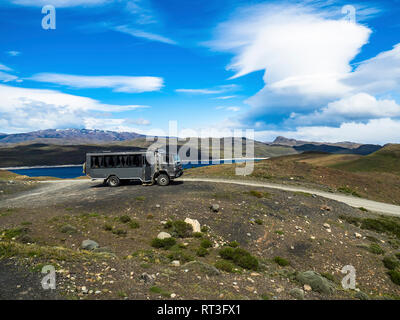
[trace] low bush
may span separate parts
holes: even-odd
[[[220,270],[227,272],[233,272],[234,266],[231,262],[224,260],[219,260],[215,262],[215,267]]]
[[[388,273],[393,283],[398,284],[396,285],[400,285],[400,272],[396,270],[390,270]]]
[[[120,217],[119,218],[120,222],[125,223],[127,223],[131,221],[131,218],[129,216],[125,215],[124,215]]]
[[[289,261],[281,257],[277,256],[274,258],[274,262],[281,266],[285,266],[289,265]]]
[[[165,228],[170,229],[170,233],[174,236],[177,237],[184,238],[192,236],[193,228],[191,225],[185,222],[180,220],[175,220],[177,221],[169,221],[165,224]]]
[[[208,239],[203,239],[200,244],[200,246],[207,249],[207,248],[211,248],[213,246],[212,242]]]
[[[395,258],[387,256],[388,257],[384,257],[382,261],[385,267],[390,270],[395,270],[400,264]]]
[[[176,240],[175,239],[171,237],[171,238],[160,239],[156,238],[152,240],[151,245],[152,247],[157,248],[169,249],[176,244]]]
[[[199,247],[196,251],[196,255],[200,257],[204,257],[205,256],[209,253],[207,249],[203,247]]]
[[[222,249],[221,249],[219,253],[222,258],[227,260],[231,260],[237,265],[243,268],[253,270],[257,270],[258,268],[258,260],[247,251],[243,249],[239,248],[226,247]]]
[[[379,245],[375,243],[371,243],[368,248],[368,250],[372,253],[380,255],[380,254],[384,254],[385,252]]]

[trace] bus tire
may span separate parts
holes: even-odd
[[[116,176],[110,176],[107,180],[108,185],[111,187],[118,187],[120,184],[121,183],[119,178]]]
[[[165,186],[169,185],[170,181],[169,176],[167,174],[161,173],[157,178],[157,184],[161,186]]]

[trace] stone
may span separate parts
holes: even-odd
[[[214,212],[218,212],[220,207],[219,206],[218,204],[214,204],[210,206],[210,209]]]
[[[312,291],[312,289],[310,285],[306,284],[303,286],[305,292],[306,291]]]
[[[199,221],[194,219],[187,218],[183,221],[191,225],[193,229],[193,232],[198,233],[196,232],[201,232],[201,227]]]
[[[86,286],[83,286],[81,289],[82,293],[87,294],[88,292],[88,288],[87,290]]]
[[[321,208],[321,210],[327,211],[331,211],[332,210],[331,207],[327,206],[328,205],[323,205]]]
[[[359,299],[360,300],[368,300],[370,299],[368,295],[368,294],[365,293],[361,291],[360,291],[355,294],[355,298]]]
[[[294,298],[298,300],[304,300],[304,291],[302,289],[298,288],[294,288],[290,290],[289,294]]]
[[[179,260],[175,260],[171,262],[171,265],[178,267],[180,266],[180,261]]]
[[[221,272],[215,267],[209,264],[199,261],[191,261],[182,266],[184,267],[184,268],[194,272],[200,272],[204,273],[209,276],[217,276],[221,274]]]
[[[170,296],[171,298],[175,298],[176,296],[175,292],[174,294],[173,292]]]
[[[150,275],[146,273],[142,273],[140,276],[140,280],[141,280],[147,284],[153,284],[155,280],[155,276],[154,275]]]
[[[89,239],[87,240],[82,241],[81,248],[85,250],[93,250],[99,248],[99,244],[96,242],[92,240]]]
[[[336,291],[334,286],[329,280],[322,276],[318,273],[314,271],[305,271],[307,272],[302,272],[297,275],[296,278],[301,284],[305,285],[309,285],[312,289],[314,291],[316,291],[327,295],[332,294]]]
[[[329,229],[330,229],[330,225],[328,223],[324,223],[323,226],[324,228]]]
[[[169,233],[165,232],[160,232],[157,236],[157,238],[163,240],[161,239],[171,238],[171,235]]]
[[[356,234],[354,234],[356,238],[362,238],[362,235],[356,232],[354,233]]]

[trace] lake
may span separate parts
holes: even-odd
[[[59,167],[42,167],[20,168],[22,169],[16,168],[9,169],[7,170],[20,175],[25,175],[31,177],[36,177],[43,176],[60,178],[65,179],[71,179],[83,176],[86,176],[83,172],[82,166],[61,166]],[[220,160],[216,163],[200,163],[196,164],[188,163],[184,163],[183,166],[184,169],[207,166],[212,165],[226,163],[233,163],[253,160],[255,161],[262,160],[258,158],[256,159],[248,159],[244,160],[242,159],[224,160]]]

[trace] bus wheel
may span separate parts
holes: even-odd
[[[170,180],[168,176],[169,175],[163,174],[161,174],[157,177],[157,181],[158,185],[162,186],[166,186],[169,185]]]
[[[112,176],[110,177],[109,177],[107,181],[109,186],[112,187],[116,187],[120,185],[120,179],[116,176]]]

